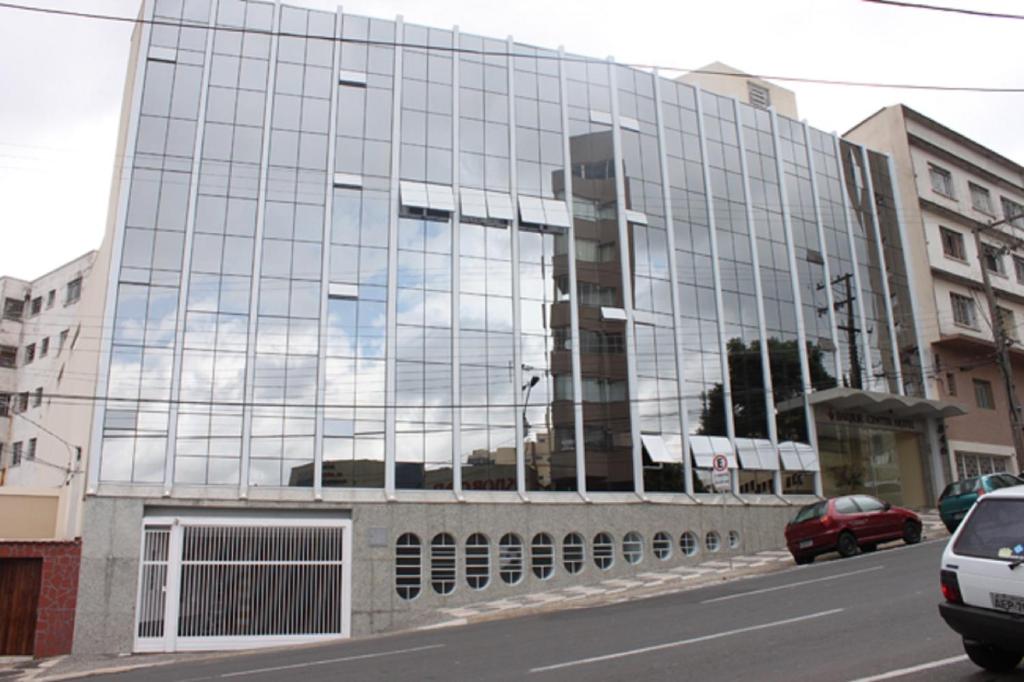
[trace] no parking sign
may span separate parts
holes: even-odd
[[[729,470],[729,464],[727,456],[723,454],[714,454],[712,462],[712,485],[716,492],[728,492],[731,488],[731,478]]]

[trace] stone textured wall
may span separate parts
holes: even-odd
[[[743,554],[784,547],[783,528],[803,499],[762,498],[746,505],[730,497],[723,506],[720,499],[665,501],[600,501],[585,503],[573,496],[565,501],[524,503],[444,502],[337,503],[327,502],[261,502],[91,497],[86,504],[78,617],[75,632],[75,653],[129,652],[132,648],[142,520],[147,509],[164,516],[180,510],[183,515],[241,513],[248,517],[303,513],[330,515],[353,520],[352,559],[352,636],[361,636],[422,626],[452,619],[442,609],[574,586],[592,585],[611,578],[631,578],[638,575]],[[410,601],[398,597],[395,585],[395,542],[404,532],[417,534],[422,547],[422,578],[420,594]],[[441,532],[452,534],[457,544],[456,588],[450,595],[438,595],[430,585],[430,541]],[[465,579],[465,542],[472,533],[483,533],[490,541],[491,580],[484,590],[471,589]],[[504,583],[498,574],[498,542],[505,533],[515,533],[523,540],[524,576],[515,586]],[[529,568],[529,545],[535,534],[545,532],[554,538],[555,571],[548,580],[538,579]],[[568,574],[562,562],[562,540],[570,532],[580,533],[586,541],[585,565],[579,575]],[[602,571],[593,562],[592,540],[599,531],[610,534],[614,543],[614,565]],[[621,541],[630,530],[641,534],[644,546],[643,558],[637,565],[626,562]],[[661,530],[673,537],[672,554],[666,561],[655,557],[652,544],[654,535]],[[699,553],[686,557],[680,550],[680,535],[690,530],[700,539]],[[718,531],[722,549],[711,554],[702,546],[707,532]],[[739,533],[739,547],[728,548],[729,530]]]
[[[46,541],[38,542],[28,541],[0,542],[0,560],[7,558],[42,558],[41,586],[37,612],[37,618],[33,651],[34,657],[45,657],[71,653],[75,619],[80,557],[82,546],[80,540],[67,541]]]

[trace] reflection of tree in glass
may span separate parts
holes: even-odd
[[[765,394],[759,341],[753,341],[748,345],[738,338],[732,338],[727,345],[735,431],[740,437],[767,438]],[[767,340],[775,406],[803,394],[799,352],[796,340],[780,340],[774,337]],[[701,435],[722,435],[726,434],[722,383],[718,383],[702,394],[701,420],[697,433]],[[806,442],[807,434],[804,409],[793,409],[779,412],[776,418],[779,441],[792,440]],[[821,390],[836,386],[835,380],[825,368],[823,350],[815,344],[807,343],[811,384]]]

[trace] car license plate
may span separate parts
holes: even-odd
[[[990,593],[991,601],[994,608],[1012,613],[1024,615],[1024,597],[1017,596],[998,593]]]
[[[808,540],[801,541],[799,544],[799,548],[803,549],[806,548],[810,547],[814,544],[812,539],[808,539]]]

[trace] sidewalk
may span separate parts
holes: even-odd
[[[710,584],[743,579],[774,572],[795,566],[789,551],[779,549],[706,561],[692,566],[679,567],[661,572],[640,573],[633,579],[610,579],[594,585],[572,587],[441,610],[448,620],[419,629],[432,629],[567,609],[594,607],[689,590]],[[243,655],[251,651],[91,656],[65,656],[36,660],[26,657],[0,657],[0,681],[43,682],[78,678],[183,662]],[[949,536],[936,510],[921,512],[924,539],[932,540]],[[819,561],[830,561],[836,555],[827,555]]]

